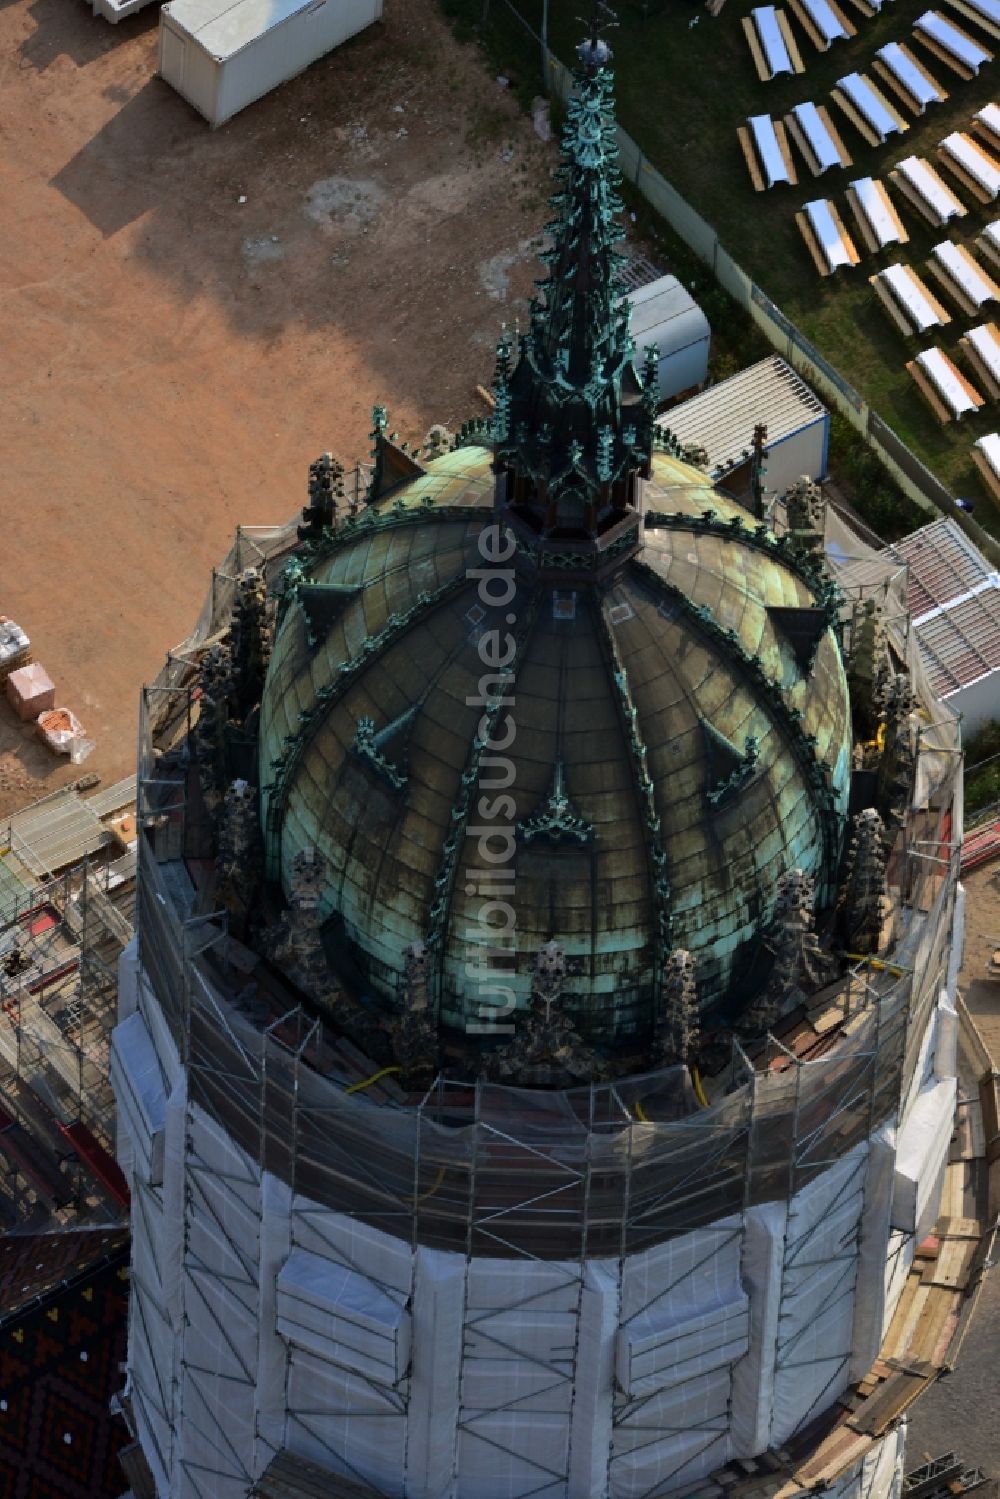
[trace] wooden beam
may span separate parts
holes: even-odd
[[[804,134],[801,130],[793,114],[789,113],[784,119],[783,123],[787,132],[801,153],[806,165],[814,177],[818,177],[821,173],[821,169]]]
[[[994,472],[982,450],[973,446],[972,451],[972,458],[994,498],[1000,501],[1000,480]]]
[[[994,152],[1000,152],[1000,135],[996,134],[986,122],[974,117],[970,124],[970,133],[976,136]]]
[[[1000,266],[1000,249],[987,235],[981,234],[975,242],[978,249],[989,259],[995,264]]]
[[[831,91],[831,98],[838,105],[865,140],[870,147],[877,148],[882,144],[882,138],[864,117],[854,104],[852,100],[837,87]]]
[[[900,243],[909,243],[909,236],[883,183],[877,180],[874,184],[875,190],[892,221],[900,237]]]
[[[825,105],[819,105],[816,112],[828,130],[840,157],[842,166],[850,168],[853,164],[853,160],[847,151]]]
[[[865,213],[853,187],[847,187],[846,198],[863,241],[869,253],[877,253],[881,247],[872,229]]]
[[[805,68],[798,45],[791,28],[786,14],[783,9],[776,9],[776,19],[794,68],[797,74],[803,74]]]
[[[800,0],[788,0],[789,5],[795,17],[817,50],[822,52],[828,50],[829,45],[820,34],[808,13]]]
[[[965,81],[970,81],[976,74],[964,65],[933,38],[921,31],[914,29],[914,37],[931,51],[945,66],[949,68]]]
[[[919,115],[924,112],[924,107],[892,70],[881,58],[874,58],[872,68],[914,114]],[[928,84],[936,90],[940,96],[940,102],[947,101],[948,95],[937,80],[909,48],[901,42],[900,50],[904,56],[920,73]]]
[[[968,298],[963,289],[952,277],[945,266],[938,262],[936,258],[930,257],[927,263],[927,268],[941,287],[953,300],[965,316],[974,317],[978,310],[975,304]]]
[[[834,203],[829,200],[828,207],[843,244],[853,265],[857,265],[860,260],[860,256],[853,241],[846,231],[841,217]]]
[[[766,186],[757,159],[750,130],[747,126],[739,126],[736,131],[754,189],[758,192],[764,191]]]
[[[942,402],[933,386],[915,360],[911,360],[905,365],[906,371],[910,374],[922,396],[941,424],[948,424],[952,419],[952,414]]]
[[[783,122],[779,120],[774,122],[775,135],[778,142],[779,150],[788,173],[791,185],[797,185],[798,179],[793,157],[789,145],[786,130]]]
[[[882,304],[904,337],[911,337],[914,332],[903,311],[896,302],[891,291],[880,279],[878,272],[869,278],[869,282]]]
[[[760,81],[765,82],[770,81],[773,76],[769,70],[765,60],[752,16],[742,17],[742,24],[757,73]]]
[[[857,35],[857,28],[850,19],[846,16],[837,3],[837,0],[828,0],[828,4],[835,17],[843,27],[849,38]]]
[[[967,20],[972,22],[994,40],[1000,40],[1000,27],[964,0],[948,0],[949,4]]]
[[[795,221],[811,255],[817,270],[821,276],[825,277],[831,274],[832,270],[822,253],[807,215],[804,211],[800,211],[795,214]]]
[[[953,173],[967,190],[984,206],[989,205],[994,200],[987,190],[973,178],[963,165],[954,158],[946,148],[940,146],[935,153],[938,160]]]
[[[982,359],[977,349],[969,340],[967,335],[963,335],[959,341],[959,346],[965,358],[984,387],[989,398],[994,401],[1000,398],[1000,389],[991,372]]]

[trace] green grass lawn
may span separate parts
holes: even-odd
[[[892,195],[912,241],[873,257],[856,238],[861,264],[820,279],[794,222],[794,212],[813,197],[833,197],[849,232],[855,228],[844,194],[850,179],[867,175],[883,178],[900,158],[913,153],[931,157],[943,135],[966,126],[976,108],[1000,95],[993,62],[969,83],[960,79],[912,38],[912,22],[927,6],[924,0],[887,0],[881,13],[867,20],[846,0],[840,2],[858,29],[857,36],[818,53],[788,12],[806,69],[804,74],[763,84],[758,80],[740,22],[755,0],[730,0],[715,20],[694,0],[651,1],[647,18],[638,0],[618,0],[619,28],[613,33],[619,118],[651,162],[714,227],[725,248],[954,493],[974,499],[977,519],[1000,536],[1000,509],[986,493],[970,455],[973,438],[1000,427],[1000,407],[988,403],[978,415],[941,428],[922,401],[903,366],[919,349],[938,344],[971,376],[956,352],[959,335],[985,318],[967,319],[956,307],[951,325],[921,339],[903,339],[868,285],[868,275],[897,259],[920,268],[934,244],[947,237],[969,244],[987,222],[1000,215],[1000,202],[985,209],[946,171],[941,172],[970,211],[945,230],[933,230],[896,194]],[[915,120],[906,134],[872,150],[828,96],[837,79],[852,71],[869,72],[875,49],[890,39],[906,42],[950,96]],[[777,118],[803,100],[826,103],[855,165],[813,178],[796,154],[799,185],[754,193],[735,132],[748,115],[767,112]],[[538,91],[537,50],[512,19],[503,0],[491,0],[488,40],[493,57],[508,57],[515,83],[526,94]],[[570,60],[589,6],[577,0],[550,0],[550,44],[559,58]],[[471,28],[480,18],[483,0],[445,0],[445,7],[460,24]],[[538,29],[542,0],[514,0],[527,22]],[[1000,51],[966,19],[953,17],[990,50]]]

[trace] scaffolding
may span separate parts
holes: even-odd
[[[123,882],[109,890],[109,866],[84,863],[24,894],[7,909],[0,933],[0,1115],[0,1218],[9,1232],[119,1220],[127,1200],[115,1159],[114,1101],[109,1080],[109,1044],[117,1013],[117,961],[131,934],[131,886]]]
[[[148,1183],[136,1191],[146,1237],[162,1254],[133,1280],[148,1347],[132,1366],[133,1398],[153,1439],[153,1461],[165,1483],[177,1438],[172,1403],[183,1380],[192,1393],[184,1414],[202,1447],[179,1458],[193,1493],[217,1499],[246,1494],[255,1442],[271,1456],[286,1440],[260,1416],[259,1388],[270,1357],[304,1455],[392,1492],[419,1429],[414,1403],[423,1398],[409,1371],[393,1379],[362,1372],[349,1388],[314,1351],[267,1352],[261,1305],[273,1309],[281,1284],[257,1287],[258,1267],[316,1253],[378,1283],[388,1327],[395,1307],[411,1306],[455,1352],[457,1403],[449,1448],[423,1456],[445,1483],[470,1445],[494,1451],[498,1461],[534,1477],[518,1493],[564,1494],[579,1456],[544,1423],[551,1416],[568,1430],[575,1389],[594,1377],[587,1291],[595,1264],[612,1266],[619,1288],[618,1318],[636,1349],[634,1369],[618,1372],[610,1430],[594,1435],[593,1462],[606,1461],[610,1494],[630,1494],[648,1451],[650,1497],[727,1458],[734,1362],[748,1346],[738,1269],[750,1230],[779,1243],[775,1399],[763,1440],[780,1442],[846,1388],[853,1349],[838,1329],[857,1292],[873,1136],[899,1119],[902,1103],[920,1084],[923,1047],[945,977],[959,862],[961,796],[956,725],[922,694],[917,806],[909,840],[898,845],[890,869],[898,924],[891,960],[855,962],[824,1001],[826,1029],[806,1056],[773,1035],[751,1053],[736,1041],[707,1108],[695,1106],[683,1067],[555,1093],[439,1076],[419,1099],[367,1076],[358,1054],[301,1007],[271,971],[252,1008],[246,1001],[247,958],[185,861],[205,857],[206,829],[186,757],[161,753],[182,746],[195,717],[200,652],[227,627],[236,581],[246,565],[264,566],[272,582],[296,541],[293,527],[238,534],[197,627],[142,698],[139,777],[139,961],[186,1078],[177,1138],[199,1213],[188,1213]],[[716,1322],[721,1362],[699,1383],[697,1410],[678,1389],[641,1383],[644,1313],[636,1266],[673,1253],[672,1273],[653,1298],[675,1318],[694,1318],[696,1271],[709,1263],[722,1288]],[[446,1251],[458,1270],[429,1310],[414,1279],[418,1251]],[[844,565],[846,586],[893,589],[892,570],[867,554]],[[485,1374],[498,1356],[516,1357],[525,1384],[498,1397]],[[264,1243],[277,1209],[264,1203],[265,1176],[282,1201],[288,1237],[279,1245]],[[163,1319],[175,1277],[181,1276],[184,1332]],[[365,1472],[351,1469],[343,1436],[350,1422],[351,1442],[366,1449]],[[187,1237],[170,1252],[171,1212],[180,1212]],[[895,630],[899,659],[914,660],[912,640]],[[559,1355],[551,1353],[553,1328],[568,1330]],[[684,1433],[669,1461],[657,1444]],[[225,1422],[218,1420],[215,1389],[225,1388]],[[376,1260],[374,1243],[398,1245]]]

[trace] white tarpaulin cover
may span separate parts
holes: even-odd
[[[163,1131],[165,1119],[166,1099],[159,1062],[142,1014],[137,1010],[116,1026],[112,1034],[110,1074],[119,1112],[119,1122],[127,1131],[138,1167],[144,1180],[155,1185],[162,1181],[163,1163]]]
[[[860,1249],[854,1305],[854,1324],[850,1377],[853,1382],[864,1378],[878,1353],[887,1324],[884,1320],[886,1265],[886,1244],[888,1239],[895,1158],[895,1127],[885,1123],[871,1138],[861,1226]]]
[[[842,236],[834,220],[827,200],[820,199],[807,203],[804,208],[814,233],[829,267],[833,269],[839,266],[852,264]]]
[[[932,1079],[922,1088],[899,1132],[891,1220],[894,1228],[923,1237],[933,1225],[952,1133],[956,1101],[956,1083],[954,1079]]]
[[[384,1384],[394,1385],[402,1378],[408,1364],[410,1348],[410,1319],[399,1303],[358,1273],[298,1248],[291,1253],[278,1274],[276,1311],[278,1328],[288,1341]]]
[[[781,1300],[783,1266],[781,1247],[784,1240],[787,1212],[785,1203],[773,1202],[749,1207],[747,1211],[743,1244],[742,1276],[750,1292],[751,1328],[749,1355],[734,1368],[732,1431],[734,1451],[750,1457],[764,1451],[769,1446],[775,1355]]]
[[[992,133],[1000,139],[1000,106],[991,102],[976,112],[974,118],[982,123]],[[1000,12],[1000,0],[980,0],[980,4],[985,4]],[[1000,14],[996,19],[1000,25]],[[975,0],[970,0],[971,4]]]
[[[748,121],[768,186],[772,187],[777,183],[790,183],[790,177],[778,141],[771,115],[765,115],[749,117]]]
[[[792,74],[794,70],[784,37],[778,23],[775,6],[753,8],[751,14],[772,77],[783,73]]]
[[[731,1219],[667,1242],[627,1260],[623,1266],[617,1368],[632,1385],[617,1404],[611,1467],[611,1493],[624,1499],[636,1499],[654,1487],[665,1494],[679,1492],[728,1456],[729,1411],[733,1398],[733,1368],[747,1351],[749,1328],[747,1298],[740,1278],[741,1236],[739,1220]],[[680,1380],[668,1354],[673,1337],[684,1353]]]
[[[994,432],[980,437],[973,445],[983,453],[995,475],[1000,479],[1000,434]]]
[[[782,1294],[775,1355],[773,1404],[770,1445],[780,1446],[802,1425],[826,1408],[848,1384],[854,1328],[854,1295],[858,1264],[858,1239],[864,1200],[868,1147],[862,1144],[790,1199],[783,1253]]]
[[[804,7],[821,36],[828,44],[837,38],[847,38],[848,34],[827,0],[803,0]]]

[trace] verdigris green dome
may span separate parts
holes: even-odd
[[[692,953],[702,1007],[736,1006],[761,982],[761,936],[772,915],[780,875],[797,868],[815,877],[822,902],[836,876],[850,777],[851,719],[840,648],[818,600],[812,568],[689,465],[658,451],[644,487],[641,543],[600,586],[559,581],[557,561],[546,571],[516,569],[500,623],[509,635],[504,733],[483,746],[483,630],[494,625],[483,606],[481,534],[494,515],[494,453],[467,445],[436,459],[424,474],[400,482],[309,557],[283,608],[260,708],[260,770],[269,871],[287,885],[295,853],[315,847],[324,859],[323,913],[341,917],[368,995],[387,1010],[395,1007],[408,944],[425,941],[441,1026],[474,1031],[481,1004],[482,907],[492,888],[482,849],[509,850],[495,894],[514,912],[501,922],[511,953],[503,964],[519,1005],[528,1005],[532,965],[543,943],[555,937],[570,962],[563,1000],[583,1038],[603,1048],[626,1046],[651,1026],[659,966],[675,947]]]

